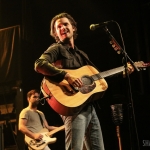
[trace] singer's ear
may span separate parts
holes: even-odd
[[[77,30],[76,27],[72,26],[73,31],[76,31]]]
[[[53,30],[54,37],[55,36],[57,36],[56,29],[54,25]]]
[[[27,98],[28,103],[30,100],[30,98]]]
[[[57,36],[56,29],[53,34],[55,35],[53,36]]]
[[[71,23],[73,31],[77,31],[77,27],[72,24]]]

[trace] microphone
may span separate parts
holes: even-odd
[[[98,28],[105,26],[111,22],[113,22],[113,20],[109,21],[108,21],[97,24],[91,24],[90,26],[90,30],[94,30],[93,31]]]
[[[46,96],[48,97],[44,97],[40,99],[37,100],[40,101],[41,101],[45,99],[50,98],[50,95]]]

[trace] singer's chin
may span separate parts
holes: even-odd
[[[35,101],[32,105],[33,107],[37,107],[39,103],[39,101]]]

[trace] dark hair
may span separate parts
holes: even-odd
[[[74,27],[75,31],[74,30],[74,35],[73,36],[75,40],[77,37],[77,24],[73,18],[72,16],[67,13],[61,13],[59,14],[52,18],[54,19],[51,20],[50,29],[50,34],[56,41],[57,42],[61,40],[56,36],[55,35],[55,29],[54,25],[56,21],[57,20],[61,18],[68,18],[68,19],[73,27]]]
[[[35,89],[31,90],[27,93],[27,98],[30,98],[33,94],[38,93],[40,93],[39,90]]]

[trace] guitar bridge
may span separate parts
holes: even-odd
[[[36,147],[38,147],[46,143],[45,142],[44,140],[43,142],[36,145]]]

